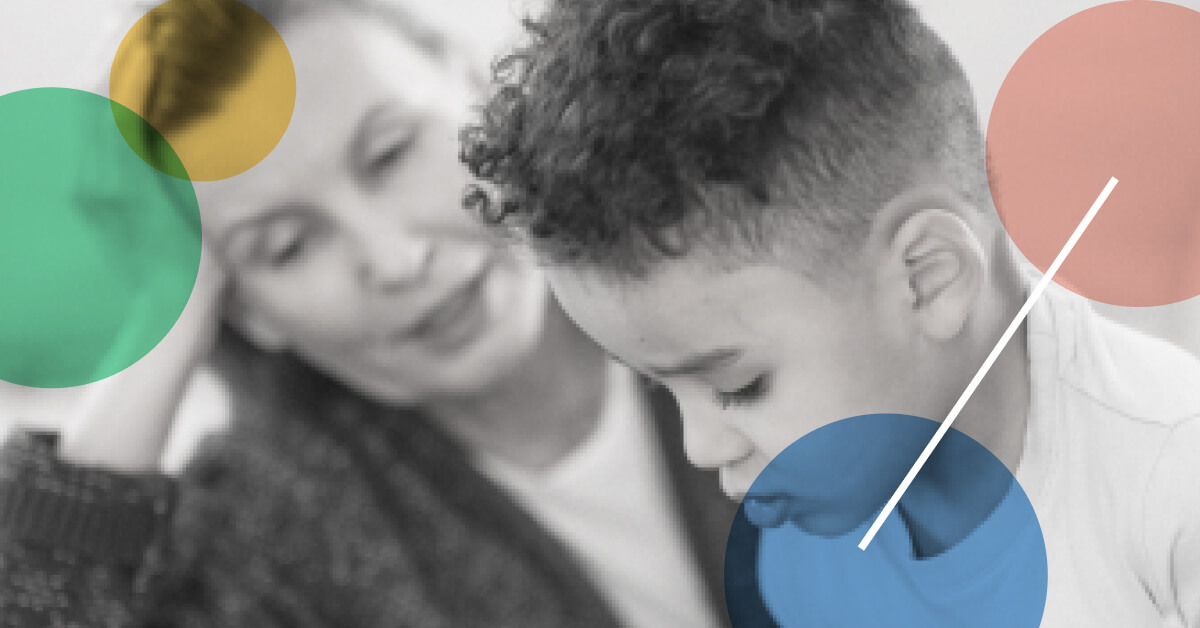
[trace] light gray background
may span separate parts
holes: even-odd
[[[0,95],[22,89],[53,86],[101,91],[111,58],[122,36],[140,15],[129,0],[0,0]],[[1104,2],[1082,0],[916,0],[925,17],[958,54],[975,87],[982,121],[986,120],[992,102],[1009,67],[1042,32],[1069,15]],[[475,49],[482,61],[513,40],[517,31],[516,15],[537,8],[539,0],[409,0],[406,4]],[[1097,306],[1103,313],[1169,339],[1200,353],[1200,297],[1170,306],[1143,309]],[[25,423],[54,424],[67,410],[82,390],[72,389],[51,392],[23,389],[0,382],[0,423],[20,417]],[[205,425],[205,414],[219,414],[219,403],[212,401],[192,405],[199,409],[196,424]],[[215,400],[211,382],[200,381],[195,396]],[[1200,0],[1176,0],[1178,4],[1200,11]]]

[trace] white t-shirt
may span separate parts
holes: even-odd
[[[720,625],[709,613],[698,563],[689,548],[686,533],[680,521],[655,432],[650,425],[649,411],[634,375],[624,367],[611,362],[604,406],[595,431],[577,448],[547,471],[534,473],[494,459],[480,459],[481,470],[515,495],[516,499],[572,551],[625,625],[638,628],[687,627],[705,628]]]
[[[911,534],[899,515],[889,516],[866,552],[856,548],[873,521],[873,517],[845,536],[828,538],[806,533],[791,523],[762,531],[759,554],[759,576],[763,597],[774,618],[785,628],[812,626],[869,627],[895,626],[941,628],[1027,628],[1040,609],[1027,604],[1041,596],[1040,584],[1028,582],[1029,569],[1042,569],[1041,537],[1026,523],[1030,517],[1028,502],[1012,489],[983,523],[961,542],[936,557],[922,560],[913,556]]]
[[[1028,320],[1031,402],[1025,448],[1016,475],[1037,515],[1045,543],[1048,579],[1042,628],[1200,628],[1200,362],[1181,349],[1097,316],[1084,299],[1052,284],[1032,310]],[[843,618],[829,617],[815,625],[873,625],[852,622],[887,595],[917,595],[928,611],[928,626],[1003,626],[1004,609],[991,607],[991,598],[981,594],[979,615],[974,618],[949,616],[957,589],[1003,590],[1006,555],[982,555],[971,546],[974,538],[1004,512],[1004,505],[957,547],[929,561],[928,575],[915,568],[911,556],[894,550],[912,547],[896,514],[889,517],[869,552],[851,552],[852,560],[878,560],[878,569],[901,569],[894,591],[852,591],[844,540],[810,538],[790,524],[764,531],[760,548],[760,572],[776,576],[760,580],[764,596],[777,615],[790,612],[811,619],[800,598],[822,602],[834,599],[846,609]],[[856,544],[871,521],[847,536]],[[785,627],[804,624],[779,615]],[[1028,540],[1013,539],[1015,549]]]
[[[1181,349],[1097,316],[1084,299],[1053,285],[1029,315],[1031,405],[1026,444],[1017,475],[1037,513],[1046,542],[1049,582],[1043,627],[1134,628],[1200,628],[1200,362]]]

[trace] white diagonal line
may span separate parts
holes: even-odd
[[[865,550],[933,452],[993,364],[1023,322],[1085,230],[1089,225],[1118,182],[1117,178],[1111,178],[1047,271],[1031,293],[1022,307],[940,426],[911,469],[886,504],[858,545],[860,550]]]

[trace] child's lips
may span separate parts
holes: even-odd
[[[761,528],[775,528],[785,523],[793,517],[797,508],[796,498],[788,495],[772,494],[752,494],[745,497],[742,503],[745,514],[750,523]]]

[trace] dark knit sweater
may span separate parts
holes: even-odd
[[[0,532],[0,626],[25,628],[194,627],[262,628],[617,627],[619,622],[570,553],[498,487],[474,469],[463,449],[417,412],[383,409],[351,395],[314,394],[304,384],[291,395],[296,416],[277,411],[238,419],[232,430],[209,443],[176,484],[178,500],[166,532],[137,567],[44,546]],[[703,570],[713,614],[728,623],[720,579],[725,543],[736,509],[719,491],[712,474],[697,471],[684,460],[674,404],[665,394],[652,395],[654,422],[691,546]],[[18,438],[2,453],[4,465],[25,464],[38,455]],[[138,481],[131,480],[111,490],[137,490]]]

